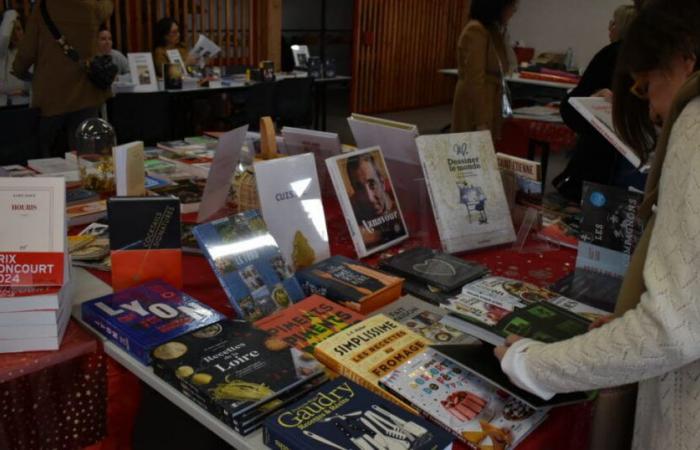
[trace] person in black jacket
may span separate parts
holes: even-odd
[[[631,186],[643,189],[643,181],[634,167],[622,157],[614,147],[567,102],[570,97],[582,97],[599,96],[611,98],[612,94],[611,90],[613,77],[621,42],[629,26],[636,15],[636,7],[628,5],[618,7],[609,25],[610,43],[596,54],[585,71],[577,87],[570,92],[561,106],[561,116],[567,126],[577,133],[577,142],[570,161],[564,171],[553,180],[553,184],[560,194],[568,199],[576,202],[580,201],[583,182],[588,181],[604,184]]]

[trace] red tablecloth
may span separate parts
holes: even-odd
[[[537,241],[531,241],[520,251],[507,247],[472,252],[462,256],[487,265],[495,275],[501,275],[529,281],[544,287],[569,273],[575,262],[575,252],[567,249],[549,247]],[[522,450],[583,450],[588,448],[588,437],[591,420],[591,404],[582,404],[553,410],[548,420],[531,434],[518,448]],[[100,446],[96,446],[90,450],[130,449],[130,439],[134,416],[138,407],[138,379],[110,360],[109,370],[108,437]],[[233,310],[209,265],[202,256],[185,255],[183,263],[185,275],[184,291],[229,316],[233,316]],[[351,240],[337,202],[331,200],[324,202],[325,206],[332,253],[355,257]],[[438,248],[437,234],[430,211],[424,212],[430,220],[417,216],[412,212],[406,213],[410,228],[421,222],[413,237],[387,253],[394,253],[400,250],[422,245]],[[109,283],[109,274],[94,272],[105,281]],[[379,256],[372,257],[368,262],[376,261]]]

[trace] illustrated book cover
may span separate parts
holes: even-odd
[[[449,254],[514,242],[516,237],[491,137],[488,131],[428,136],[421,136],[416,140],[423,169],[443,250]]]
[[[395,245],[407,239],[409,235],[394,188],[381,151],[379,147],[365,149],[327,159],[326,164],[351,235],[358,256],[362,258]]]
[[[340,378],[327,383],[297,402],[266,418],[263,435],[264,443],[270,448],[276,450],[301,450],[380,449],[446,450],[451,448],[453,440],[452,436],[433,424],[420,417],[396,407],[391,403],[345,378]]]
[[[302,300],[305,296],[292,270],[285,260],[274,237],[270,233],[259,211],[251,210],[194,227],[193,233],[229,299],[239,318],[251,321],[256,321]]]
[[[82,320],[97,330],[107,338],[124,349],[144,364],[150,364],[150,352],[157,346],[181,335],[225,319],[222,315],[172,286],[160,280],[156,280],[83,303],[81,306]]]
[[[315,346],[327,338],[363,320],[364,316],[318,295],[313,295],[297,303],[292,305],[287,308],[253,323],[256,327],[285,342],[290,346],[306,352],[312,353]]]
[[[182,288],[182,255],[180,231],[180,204],[178,199],[171,197],[113,197],[108,202],[108,214],[110,229],[109,236],[112,271],[112,285],[115,290],[122,290],[150,280],[162,279],[178,288]]]
[[[360,262],[338,255],[325,260],[299,271],[296,275],[307,295],[317,294],[334,301],[363,314],[368,314],[399,298],[401,294],[403,279],[372,268]]]

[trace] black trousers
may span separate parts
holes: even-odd
[[[41,117],[39,127],[41,153],[43,158],[54,157],[63,157],[66,152],[76,150],[75,139],[75,133],[81,123],[87,119],[98,117],[98,108],[88,108],[82,110],[54,116]]]

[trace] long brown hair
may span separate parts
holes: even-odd
[[[633,84],[632,74],[668,68],[673,58],[679,55],[688,57],[695,56],[698,62],[696,68],[700,68],[700,5],[698,0],[650,0],[645,2],[637,17],[631,25],[621,49],[613,85],[613,116],[615,128],[622,139],[637,152],[644,162],[656,144],[656,129],[649,116],[649,102],[638,98],[629,91]]]

